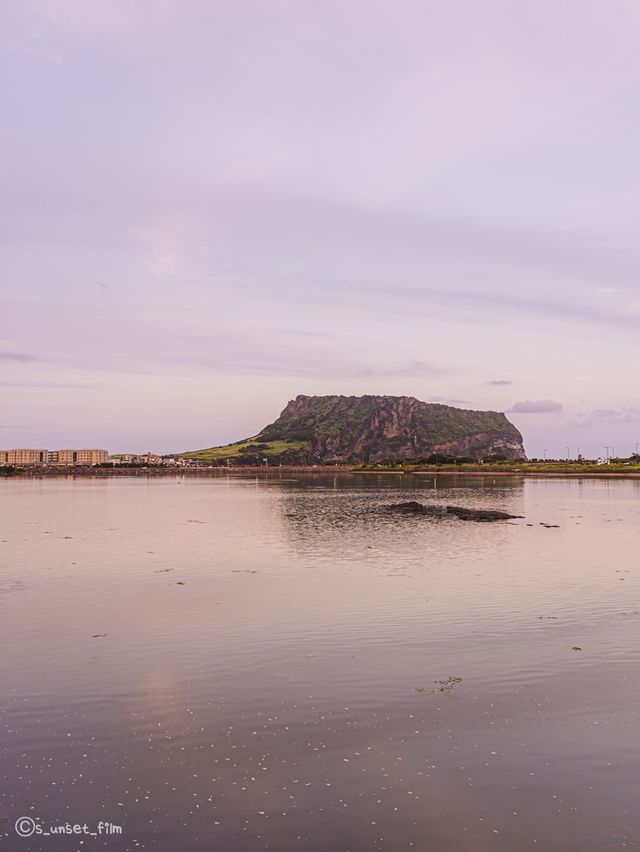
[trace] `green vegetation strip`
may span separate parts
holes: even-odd
[[[260,441],[258,437],[239,442],[233,444],[180,454],[180,458],[189,458],[209,462],[218,461],[243,455],[252,454],[262,455],[266,457],[271,457],[294,451],[307,449],[308,445],[303,441],[297,441],[275,440],[266,442]]]
[[[572,463],[550,462],[546,463],[528,462],[504,462],[506,463],[474,464],[468,463],[435,465],[437,464],[419,465],[409,463],[401,464],[382,464],[358,465],[353,468],[356,472],[371,473],[460,473],[466,472],[475,473],[506,473],[577,474],[622,474],[640,474],[640,464],[627,463],[603,465],[576,462]]]

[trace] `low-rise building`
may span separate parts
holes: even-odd
[[[177,465],[182,463],[182,460],[172,456],[164,456],[149,452],[142,454],[114,454],[109,457],[109,461],[114,464],[157,465]]]
[[[145,460],[147,464],[162,464],[163,460],[161,456],[151,452],[148,452],[145,456]]]
[[[124,454],[115,454],[110,457],[110,461],[116,464],[138,464],[140,465],[148,463],[147,455],[126,453]]]
[[[2,452],[6,457],[6,464],[13,465],[31,465],[46,464],[48,459],[48,451],[43,449],[12,449]]]
[[[108,461],[108,451],[103,449],[66,449],[49,451],[44,449],[12,449],[10,450],[0,451],[0,463],[19,466],[56,464],[65,465],[96,465]]]
[[[132,454],[120,455],[119,457],[122,462],[144,465],[159,464],[163,464],[163,458],[160,456],[151,452],[148,452],[143,454]]]
[[[75,463],[83,465],[95,465],[107,462],[108,460],[108,452],[103,449],[84,449],[75,451]]]
[[[74,450],[55,450],[53,451],[49,451],[48,456],[48,460],[50,464],[74,464]]]

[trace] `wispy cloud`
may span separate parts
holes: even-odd
[[[32,362],[36,360],[36,356],[29,353],[21,352],[8,352],[0,352],[0,363],[17,364]]]
[[[441,366],[423,362],[408,362],[395,365],[368,366],[363,368],[355,367],[355,375],[363,378],[370,377],[427,377],[440,376],[448,372]]]
[[[311,325],[307,317],[301,317],[301,326],[283,324],[281,317],[263,300],[259,310],[247,311],[239,323],[229,321],[226,315],[183,309],[170,311],[151,308],[122,316],[117,309],[101,310],[98,315],[83,306],[65,312],[50,304],[29,307],[13,303],[12,316],[20,320],[29,334],[47,342],[47,366],[62,370],[169,375],[232,375],[341,379],[441,377],[451,372],[445,363],[409,358],[405,352],[390,358],[377,341],[352,340],[345,332],[330,323]],[[230,296],[228,315],[233,318],[233,303]],[[11,384],[20,385],[15,376],[11,377]],[[52,316],[57,318],[52,332]]]
[[[571,324],[584,323],[631,329],[635,333],[638,328],[638,317],[627,311],[617,311],[573,302],[529,296],[522,296],[479,289],[465,289],[410,286],[390,288],[377,288],[377,296],[380,300],[389,301],[396,300],[402,310],[406,310],[407,303],[417,306],[428,305],[431,310],[455,309],[459,316],[466,313],[469,317],[479,310],[495,316],[496,311],[507,311],[528,321],[538,315],[560,323],[566,331]],[[404,297],[398,302],[398,296]]]
[[[486,382],[487,385],[494,386],[509,386],[513,384],[512,380],[500,379],[496,379],[494,380],[490,380]]]
[[[98,383],[86,384],[87,383],[65,382],[31,381],[0,381],[0,387],[15,388],[37,388],[83,390],[95,389],[99,387]]]
[[[447,398],[442,396],[431,396],[428,401],[433,403],[437,403],[445,405],[456,406],[466,405],[470,404],[469,400]]]
[[[530,414],[535,414],[556,413],[562,411],[563,407],[560,403],[552,400],[523,400],[514,403],[512,407],[507,410],[511,413]]]
[[[584,412],[579,412],[576,416],[575,421],[575,425],[582,426],[590,426],[600,424],[631,424],[640,423],[640,408],[634,407],[623,407],[621,408],[612,408],[596,409]]]

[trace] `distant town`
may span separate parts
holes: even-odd
[[[185,466],[187,461],[171,456],[161,456],[150,452],[143,454],[118,454],[110,455],[106,449],[69,449],[49,450],[40,448],[32,449],[20,449],[0,450],[0,465],[7,465],[19,467],[26,466],[84,466],[111,465],[176,465]]]

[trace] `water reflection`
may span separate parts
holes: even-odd
[[[341,558],[350,553],[361,559],[365,550],[387,551],[399,544],[404,556],[408,551],[406,536],[419,548],[427,546],[430,540],[454,539],[460,522],[456,519],[437,519],[391,515],[385,510],[388,505],[413,499],[427,505],[464,505],[473,508],[499,509],[516,515],[523,512],[523,479],[502,480],[485,487],[484,479],[471,487],[458,480],[437,481],[416,477],[362,476],[319,477],[299,483],[285,482],[279,483],[280,502],[284,532],[289,538],[291,545],[305,552],[327,550],[335,557],[335,540],[339,535],[341,543]]]
[[[0,483],[2,613],[0,838],[7,848],[69,852],[68,838],[18,841],[10,825],[24,813],[55,821],[122,823],[124,836],[91,839],[99,848],[172,850],[397,850],[595,850],[634,847],[639,839],[635,780],[640,769],[637,728],[640,603],[637,561],[638,481],[525,480],[418,480],[339,476],[292,479],[35,481]],[[376,507],[405,499],[497,508],[526,516],[515,523],[486,524],[389,517]]]

